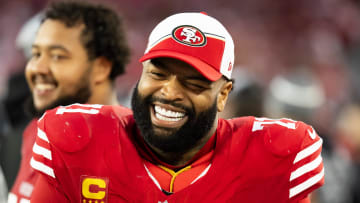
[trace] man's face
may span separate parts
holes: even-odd
[[[179,60],[168,58],[159,58],[144,62],[144,66],[142,75],[132,97],[132,107],[136,121],[143,137],[148,144],[165,152],[185,152],[197,145],[200,139],[209,134],[210,130],[214,128],[219,102],[218,96],[225,80],[220,80],[212,82],[203,77],[199,72],[189,65]]]
[[[28,62],[25,73],[27,81],[32,93],[35,110],[40,113],[45,110],[60,105],[67,105],[75,102],[84,103],[88,100],[91,94],[90,80],[91,80],[90,74],[92,67],[92,63],[88,59],[87,53],[80,40],[81,31],[83,30],[83,25],[80,25],[68,28],[60,21],[47,19],[39,29],[33,44],[32,53],[32,57]]]

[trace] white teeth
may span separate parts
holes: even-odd
[[[36,84],[35,88],[39,90],[45,91],[46,90],[50,90],[55,88],[55,85],[53,84]]]
[[[156,105],[154,109],[155,109],[155,113],[156,117],[162,120],[171,121],[178,121],[182,119],[185,115],[185,113],[180,112],[176,112],[169,110],[166,109]]]
[[[167,121],[171,121],[175,122],[180,120],[183,118],[171,118],[165,117],[158,113],[155,113],[156,117],[159,119]]]

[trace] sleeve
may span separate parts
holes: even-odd
[[[31,202],[41,203],[56,202],[61,202],[63,203],[70,202],[63,194],[61,191],[48,181],[48,177],[46,175],[42,174],[41,174],[38,179],[35,185],[31,198]]]
[[[290,202],[298,203],[301,200],[307,197],[310,193],[324,184],[324,172],[323,161],[321,156],[322,144],[322,139],[320,138],[312,127],[302,122],[289,119],[279,119],[255,118],[252,130],[253,132],[258,131],[262,131],[264,138],[264,146],[272,153],[279,157],[283,157],[288,162],[284,170],[288,179],[287,186],[288,197]]]
[[[35,142],[33,146],[33,155],[30,162],[31,167],[37,171],[38,171],[54,179],[56,178],[52,164],[52,155],[50,143],[49,139],[44,130],[44,117],[46,117],[46,112],[38,121],[37,135],[36,138]]]
[[[61,192],[61,188],[58,183],[55,173],[53,165],[53,154],[51,146],[47,135],[44,130],[44,117],[46,117],[45,113],[42,118],[39,119],[38,124],[37,135],[36,140],[33,146],[33,150],[32,157],[30,163],[31,167],[36,171],[40,173],[40,175],[35,185],[34,190],[32,196],[31,202],[37,202],[41,203],[52,202],[67,202],[65,194]]]
[[[321,156],[322,144],[322,139],[320,138],[312,127],[302,123],[303,127],[300,127],[300,132],[303,132],[301,137],[303,138],[299,150],[296,154],[291,166],[290,175],[289,182],[290,180],[289,197],[293,201],[291,202],[296,202],[307,197],[310,193],[324,184],[324,170],[323,161]]]
[[[39,191],[36,197],[40,200],[35,202],[63,202],[61,201],[50,201],[52,200],[46,201],[47,198],[72,199],[76,199],[77,185],[70,181],[72,179],[77,177],[68,170],[74,162],[69,161],[69,153],[73,159],[76,152],[82,151],[89,143],[92,136],[90,127],[92,123],[97,122],[98,116],[102,114],[101,110],[103,106],[101,105],[92,105],[74,104],[67,106],[60,106],[54,109],[48,111],[38,120],[37,127],[37,134],[33,148],[32,157],[30,163],[31,167],[42,175],[42,180],[39,184],[40,189],[36,188]],[[41,187],[45,187],[49,190],[42,190],[48,192],[42,192]],[[81,164],[81,159],[76,163]],[[102,123],[98,125],[104,125]]]

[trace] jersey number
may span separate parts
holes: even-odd
[[[274,125],[274,124],[283,126],[284,127],[291,129],[295,129],[295,121],[288,119],[275,120],[271,119],[263,118],[255,118],[255,120],[253,124],[252,132],[258,131],[259,130],[263,130],[264,125]]]
[[[69,106],[73,107],[80,107],[78,108],[68,108],[68,106],[64,107],[59,107],[56,112],[56,114],[73,113],[78,113],[93,114],[97,114],[99,113],[99,109],[103,106],[102,105],[96,104],[76,104],[72,105]]]

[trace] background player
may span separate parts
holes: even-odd
[[[130,111],[118,105],[114,81],[116,77],[124,72],[126,63],[128,62],[129,50],[123,29],[122,20],[115,11],[103,6],[81,2],[58,2],[51,5],[45,13],[31,49],[31,56],[26,68],[26,77],[32,93],[32,97],[27,106],[29,111],[33,114],[34,118],[25,130],[23,135],[22,154],[21,166],[16,181],[9,194],[8,203],[30,200],[34,185],[38,176],[30,166],[31,153],[37,132],[36,123],[37,119],[45,110],[53,108],[59,105],[68,105],[74,103],[107,104],[116,104],[116,111],[126,115]]]
[[[36,187],[32,200],[36,202],[68,201],[80,202],[216,202],[308,202],[308,194],[323,184],[324,173],[321,155],[322,140],[311,127],[303,123],[287,119],[274,120],[266,118],[244,117],[227,120],[218,117],[218,113],[224,110],[232,85],[231,74],[234,62],[234,46],[232,38],[222,24],[213,18],[201,13],[180,13],[167,18],[156,26],[150,35],[148,45],[144,55],[140,60],[143,64],[143,71],[132,97],[132,107],[134,114],[116,118],[110,106],[78,105],[62,107],[46,112],[39,122],[39,132],[34,149],[31,165],[43,174]]]

